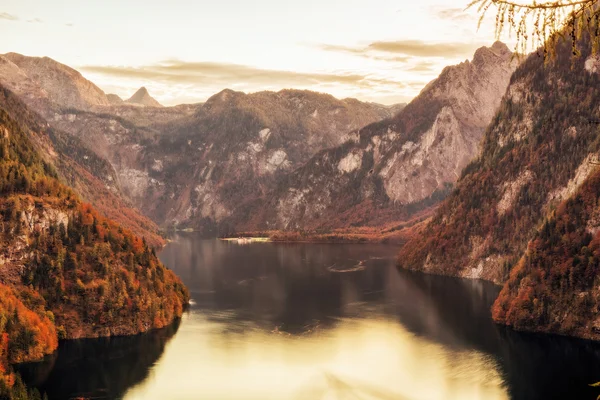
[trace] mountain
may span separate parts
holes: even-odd
[[[261,92],[252,94],[223,90],[203,104],[156,108],[126,105],[98,108],[94,111],[71,110],[56,114],[47,121],[55,128],[78,138],[100,157],[107,160],[114,169],[120,194],[162,226],[178,225],[191,226],[206,232],[227,231],[236,222],[234,212],[250,203],[248,210],[265,201],[260,197],[269,190],[280,176],[300,166],[318,151],[345,142],[348,132],[392,115],[389,107],[349,99],[339,100],[329,95],[305,91],[286,90],[279,92]]]
[[[145,147],[137,164],[159,183],[150,184],[136,198],[140,208],[154,219],[164,223],[191,227],[207,232],[227,232],[241,220],[245,219],[266,201],[264,197],[281,177],[297,168],[322,149],[338,145],[347,140],[349,132],[367,124],[390,116],[389,108],[352,99],[339,100],[329,95],[307,91],[291,90],[246,94],[225,89],[211,98],[190,118],[173,125],[152,144]]]
[[[141,87],[132,97],[125,101],[126,103],[140,105],[150,107],[162,107],[162,105],[152,97],[150,95],[145,87]]]
[[[11,115],[18,115],[22,126],[30,132],[29,139],[34,142],[41,157],[46,161],[54,165],[61,179],[73,188],[82,196],[92,202],[102,214],[118,222],[138,235],[146,238],[149,244],[154,247],[164,245],[164,239],[160,236],[158,226],[148,218],[143,216],[119,195],[120,189],[114,169],[108,162],[86,147],[81,140],[57,129],[48,128],[45,120],[27,107],[9,90],[0,86],[0,107]],[[43,136],[35,132],[44,132]]]
[[[485,129],[494,116],[517,63],[506,45],[499,42],[490,47],[482,47],[475,52],[473,60],[445,68],[438,78],[428,84],[415,99],[392,118],[349,132],[344,143],[320,152],[298,169],[283,177],[274,191],[268,195],[268,204],[241,228],[252,229],[304,230],[324,230],[361,226],[377,226],[408,219],[414,214],[435,204],[446,195],[464,168],[478,153],[481,139]]]
[[[115,94],[107,94],[107,98],[109,101],[111,105],[120,105],[124,103],[124,100],[119,96]]]
[[[76,117],[76,112],[90,112],[96,110],[102,113],[122,114],[135,120],[142,119],[149,125],[152,120],[152,112],[138,111],[141,107],[129,106],[122,106],[123,111],[119,111],[119,107],[111,107],[104,93],[95,85],[81,76],[78,72],[49,58],[26,57],[15,53],[0,55],[0,82],[3,86],[0,91],[0,105],[14,115],[28,115],[21,120],[33,133],[49,123],[58,129],[44,129],[49,134],[43,138],[33,134],[32,139],[40,141],[37,145],[42,155],[46,160],[55,164],[61,177],[105,215],[117,221],[141,236],[145,237],[152,246],[158,246],[164,244],[157,225],[134,209],[130,201],[122,196],[116,173],[108,161],[86,147],[88,137],[84,136],[81,140],[59,127],[63,125],[70,126]],[[8,89],[18,95],[31,109],[25,108]],[[161,121],[170,120],[162,114],[156,118]],[[179,117],[181,113],[177,110],[173,112]]]
[[[0,339],[0,394],[15,379],[6,368],[8,363],[35,360],[55,350],[59,339],[134,334],[165,326],[179,316],[188,300],[187,291],[179,279],[162,265],[146,242],[118,224],[102,216],[89,204],[83,202],[73,190],[60,181],[56,167],[44,159],[38,151],[41,141],[32,137],[49,137],[44,126],[35,126],[35,131],[31,130],[32,123],[24,120],[35,116],[13,97],[13,109],[21,107],[21,113],[13,114],[0,106],[0,266],[0,327],[3,334]]]
[[[591,54],[589,40],[584,38],[577,43],[581,56],[572,59],[571,41],[560,41],[556,49],[556,57],[546,62],[536,54],[529,56],[514,73],[501,105],[485,134],[481,154],[466,167],[454,191],[443,204],[423,232],[402,249],[399,258],[402,267],[434,273],[488,279],[504,286],[494,306],[493,315],[496,321],[521,329],[558,333],[600,340],[600,321],[597,316],[597,306],[600,295],[596,278],[599,272],[600,191],[598,166],[594,163],[599,149],[600,93],[595,89],[600,82],[597,56]]]
[[[7,88],[16,93],[30,98],[39,97],[47,99],[59,106],[65,108],[90,109],[94,106],[105,106],[111,104],[104,92],[95,85],[86,79],[77,71],[63,64],[57,62],[47,57],[29,57],[14,53],[8,53],[0,56],[0,76],[2,76],[2,84]]]

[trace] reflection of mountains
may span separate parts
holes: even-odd
[[[383,296],[387,269],[392,268],[395,249],[388,246],[380,246],[381,252],[374,252],[371,246],[312,244],[257,244],[245,246],[217,241],[204,241],[190,236],[181,236],[161,254],[161,259],[173,268],[188,286],[198,307],[208,311],[235,310],[235,318],[251,321],[269,330],[275,327],[287,332],[300,333],[317,326],[324,328],[333,325],[337,318],[357,315],[367,302]],[[389,255],[380,259],[369,259],[374,254]]]
[[[484,352],[490,353],[497,347],[499,339],[497,327],[492,323],[489,310],[499,291],[498,287],[487,282],[436,276],[402,270],[391,271],[387,280],[387,290],[388,302],[395,307],[395,314],[407,329],[435,341],[457,349],[475,348]]]
[[[168,342],[178,330],[180,321],[176,321],[168,327],[136,336],[66,341],[62,343],[58,352],[43,362],[19,365],[18,369],[28,386],[35,386],[42,392],[47,393],[50,399],[72,399],[81,397],[95,399],[112,399],[121,398],[127,390],[146,379],[152,366],[161,356]]]
[[[258,328],[265,331],[286,334],[313,333],[333,327],[341,316],[365,318],[384,315],[397,320],[410,332],[457,350],[477,350],[489,355],[496,361],[514,399],[595,398],[600,392],[586,385],[600,380],[600,345],[564,338],[523,334],[495,325],[490,318],[490,308],[500,289],[490,283],[400,271],[394,267],[393,248],[350,245],[255,244],[244,246],[183,236],[165,250],[160,257],[179,274],[191,290],[196,305],[206,317],[221,322],[224,330],[244,332],[248,329]],[[330,271],[351,269],[362,261],[365,268],[343,273]],[[384,256],[381,260],[373,258],[373,254]]]
[[[491,355],[497,360],[513,400],[558,399],[594,399],[600,394],[600,390],[589,387],[590,383],[600,381],[600,344],[563,337],[522,333],[492,323],[489,310],[499,291],[494,285],[484,282],[427,275],[403,270],[389,275],[387,294],[395,305],[398,318],[406,328],[415,333],[452,347],[469,349],[474,348]]]

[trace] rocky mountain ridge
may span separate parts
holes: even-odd
[[[560,41],[556,49],[556,58],[546,62],[535,54],[528,57],[513,74],[508,90],[496,115],[487,129],[480,156],[466,167],[455,190],[441,206],[435,216],[423,231],[402,249],[399,258],[402,267],[433,273],[490,280],[504,286],[494,307],[493,314],[496,321],[521,329],[550,332],[599,339],[600,323],[597,318],[597,305],[600,298],[597,279],[600,262],[598,247],[598,207],[600,195],[598,188],[598,169],[594,162],[600,149],[598,127],[600,98],[596,89],[600,78],[594,66],[597,56],[591,54],[589,40],[584,37],[577,44],[582,56],[572,59],[571,41]]]
[[[15,53],[8,53],[0,56],[0,76],[2,76],[2,84],[7,88],[20,95],[25,95],[26,99],[33,100],[37,98],[46,100],[65,108],[72,108],[88,110],[95,106],[109,106],[110,102],[103,91],[86,79],[77,71],[63,64],[57,62],[47,57],[30,57]]]
[[[482,47],[475,52],[473,60],[445,68],[439,77],[427,85],[416,98],[391,119],[369,125],[352,132],[345,143],[318,153],[303,166],[283,178],[261,214],[247,225],[247,229],[318,230],[359,226],[375,226],[406,219],[416,212],[436,203],[445,196],[464,168],[478,153],[480,142],[487,124],[491,121],[517,64],[507,46],[498,42],[490,47]]]
[[[52,127],[76,138],[102,159],[109,162],[115,180],[111,187],[115,195],[132,204],[163,226],[182,225],[212,232],[228,230],[262,201],[262,197],[279,177],[298,167],[320,150],[344,143],[350,132],[370,123],[392,116],[403,106],[386,106],[349,99],[339,100],[329,95],[305,91],[285,90],[278,92],[261,92],[250,94],[226,90],[213,96],[204,104],[158,107],[143,87],[131,99],[123,102],[113,95],[102,97],[107,100],[77,105],[65,100],[71,98],[66,94],[52,95],[43,87],[47,82],[23,77],[42,75],[49,67],[45,66],[39,74],[29,70],[20,74],[22,82],[32,83],[31,87],[23,84],[11,86],[24,101],[42,115]],[[0,71],[0,82],[11,81],[13,75]],[[38,65],[25,56],[22,65]],[[64,85],[68,93],[77,84]],[[234,214],[238,208],[244,210],[241,217]],[[57,63],[51,68],[61,70],[64,66]],[[147,104],[142,107],[130,101]],[[44,60],[44,65],[52,61]]]

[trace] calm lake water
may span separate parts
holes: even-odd
[[[43,362],[19,366],[26,382],[46,392],[51,400],[76,398],[144,400],[189,399],[315,400],[320,399],[463,399],[595,399],[600,391],[587,385],[600,380],[600,344],[558,337],[517,333],[492,323],[489,309],[500,289],[488,283],[398,271],[394,265],[395,247],[372,245],[277,244],[267,243],[241,244],[201,239],[191,234],[179,236],[159,255],[164,263],[176,272],[190,289],[193,304],[180,321],[163,330],[128,338],[70,341],[62,343],[57,353]]]

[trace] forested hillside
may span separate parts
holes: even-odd
[[[454,192],[443,204],[421,235],[410,242],[402,249],[399,259],[403,267],[437,273],[484,279],[506,284],[494,309],[494,315],[497,320],[525,329],[550,331],[588,337],[598,337],[589,319],[593,308],[596,257],[594,253],[597,229],[594,217],[598,194],[595,159],[599,149],[600,94],[597,56],[591,54],[589,41],[584,38],[578,42],[580,56],[572,60],[571,42],[560,41],[556,49],[556,57],[546,62],[536,54],[532,54],[515,72],[498,113],[486,132],[481,155],[465,169]]]
[[[153,250],[146,242],[112,221],[103,217],[90,205],[82,202],[74,191],[60,182],[54,166],[42,159],[30,138],[33,133],[4,109],[0,109],[0,324],[2,332],[0,349],[3,376],[0,389],[13,386],[15,379],[8,369],[8,363],[34,360],[55,350],[59,339],[131,334],[165,326],[181,314],[188,297],[186,289],[177,277],[159,262]]]

